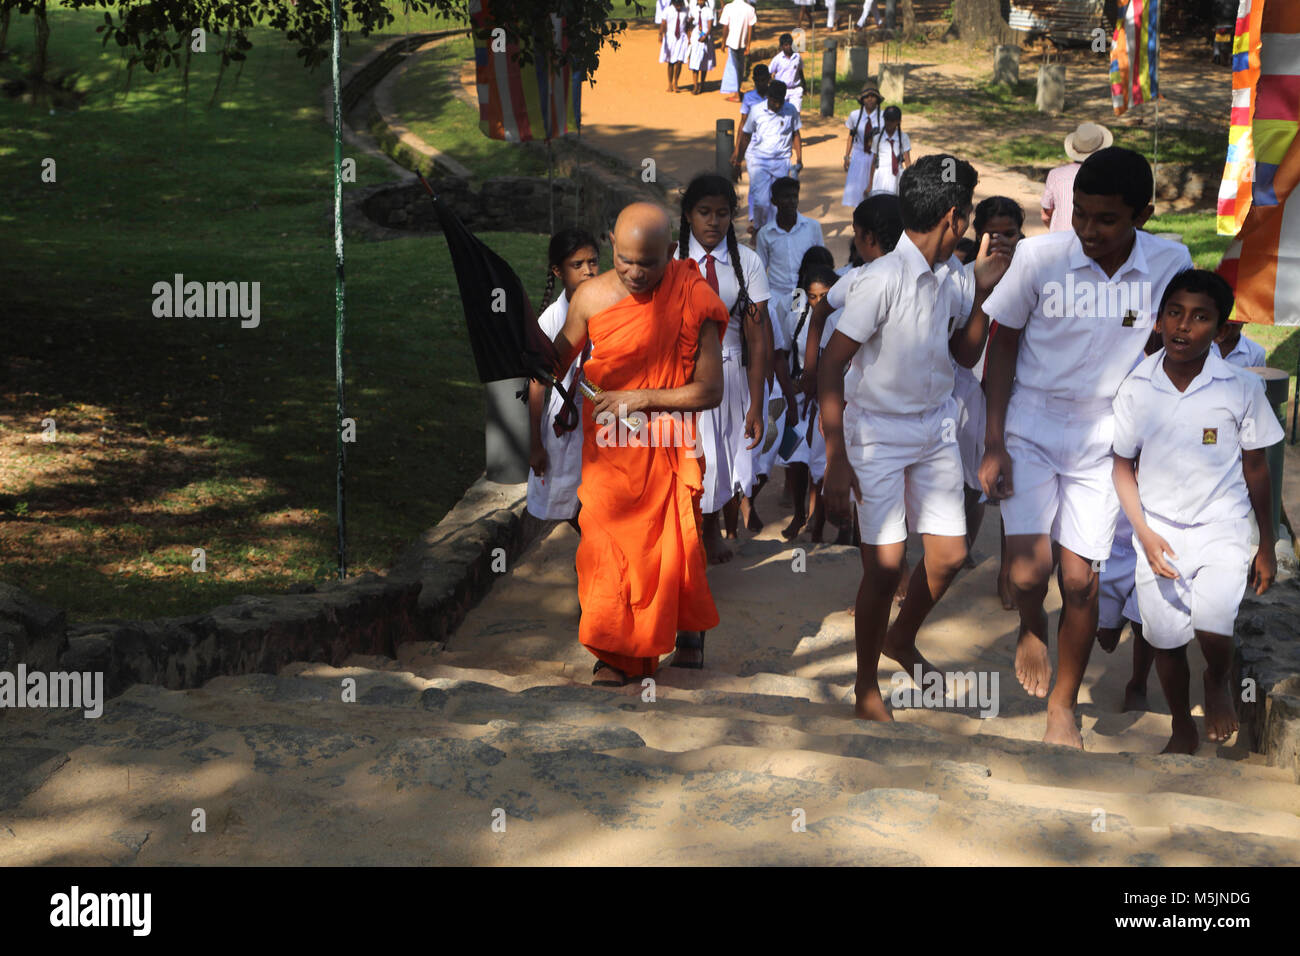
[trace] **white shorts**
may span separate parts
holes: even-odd
[[[862,544],[881,545],[905,541],[909,528],[917,533],[959,537],[966,535],[962,468],[954,430],[959,408],[951,395],[943,405],[918,415],[883,415],[862,413],[850,403],[845,414],[845,437],[848,460],[855,472],[863,499],[857,507]]]
[[[1122,627],[1125,620],[1140,622],[1135,585],[1135,571],[1137,556],[1133,543],[1132,530],[1121,516],[1120,522],[1126,527],[1116,532],[1110,556],[1103,561],[1099,574],[1099,629],[1113,629]]]
[[[1247,517],[1198,525],[1180,525],[1147,513],[1147,525],[1167,542],[1177,558],[1165,558],[1180,575],[1175,579],[1160,577],[1153,572],[1144,554],[1136,561],[1136,591],[1145,640],[1158,649],[1175,649],[1191,643],[1196,630],[1227,636],[1233,635],[1238,608],[1245,594],[1251,558],[1251,522]],[[1134,539],[1135,549],[1141,545]]]
[[[1001,513],[1006,535],[1046,535],[1085,559],[1102,561],[1110,555],[1119,509],[1113,481],[1112,447],[1113,417],[1110,400],[1068,400],[1018,386],[1010,398],[1006,422],[1006,449],[1012,460],[1013,494],[1001,502]]]
[[[958,365],[954,371],[954,395],[960,406],[957,435],[957,440],[962,463],[964,482],[966,486],[977,490],[981,488],[978,473],[984,451],[986,419],[986,398],[980,383],[972,370]]]
[[[752,223],[757,229],[775,217],[775,207],[770,198],[771,187],[776,179],[787,175],[789,168],[789,157],[771,158],[757,157],[747,151],[745,161],[750,183],[748,192],[749,214]]]

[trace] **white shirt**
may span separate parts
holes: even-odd
[[[838,310],[843,308],[846,302],[848,293],[855,279],[868,264],[864,264],[856,267],[848,266],[844,267],[847,271],[840,273],[841,277],[828,291],[827,301],[831,308]]]
[[[797,213],[796,223],[788,233],[778,225],[775,217],[760,228],[755,238],[757,253],[766,267],[769,287],[780,292],[791,292],[797,284],[799,267],[805,252],[810,248],[823,245],[823,234],[820,224],[808,217]]]
[[[870,154],[873,142],[876,136],[883,128],[883,119],[882,110],[878,107],[873,111],[869,111],[861,106],[850,113],[845,124],[850,131],[856,130],[856,138],[852,149],[860,149]],[[868,127],[869,123],[872,129],[868,137]]]
[[[706,250],[691,232],[687,254],[698,263],[701,276],[707,278],[707,267],[704,257],[711,253],[715,258],[714,266],[718,284],[718,294],[731,314],[721,344],[724,349],[740,350],[742,334],[740,318],[733,313],[739,294],[739,288],[725,239],[713,250]],[[767,301],[771,297],[768,283],[762,262],[757,254],[747,246],[738,243],[738,249],[747,292],[751,301],[756,304]]]
[[[1267,361],[1266,352],[1263,346],[1247,338],[1243,332],[1239,337],[1238,342],[1227,355],[1222,355],[1222,347],[1216,343],[1214,350],[1229,364],[1244,368],[1259,367],[1265,366]]]
[[[919,414],[941,406],[953,394],[954,378],[949,346],[951,334],[964,326],[970,316],[961,314],[963,296],[959,283],[954,281],[952,259],[932,267],[905,232],[894,251],[857,270],[837,330],[862,346],[853,358],[845,381],[847,437],[851,412],[855,420],[863,414]]]
[[[1201,373],[1180,393],[1165,373],[1163,348],[1142,362],[1122,384],[1115,399],[1114,453],[1128,459],[1142,453],[1137,477],[1142,510],[1172,522],[1195,525],[1246,517],[1252,509],[1241,463],[1241,451],[1268,447],[1284,439],[1283,431],[1266,400],[1264,382],[1258,375],[1227,364],[1212,346]]]
[[[745,155],[761,159],[787,160],[792,150],[794,132],[802,128],[798,110],[786,101],[777,112],[772,111],[765,100],[752,106],[741,130],[752,135]]]
[[[723,8],[718,24],[726,27],[725,44],[730,49],[742,49],[749,38],[757,19],[754,7],[744,0],[733,0]]]
[[[561,289],[561,295],[546,308],[538,319],[538,325],[545,338],[552,341],[565,324],[569,303],[566,293]],[[564,388],[572,392],[573,381],[581,363],[581,353],[571,364],[562,381]],[[574,393],[575,401],[580,397],[580,393]]]
[[[1110,400],[1144,350],[1165,288],[1172,276],[1193,266],[1187,246],[1138,230],[1131,255],[1111,278],[1085,253],[1074,231],[1035,236],[1019,241],[1007,272],[984,303],[984,312],[1001,326],[1022,330],[1014,381],[1019,385],[1082,401]]]
[[[666,17],[668,10],[672,9],[673,5],[672,0],[657,0],[654,21],[657,24],[663,21]]]
[[[747,117],[749,113],[754,105],[766,101],[766,97],[755,90],[751,90],[744,93],[741,104],[740,111],[742,117]]]
[[[801,63],[801,58],[799,52],[793,52],[788,58],[783,52],[779,52],[770,62],[771,79],[785,83],[788,91],[800,85],[797,81]]]
[[[1050,213],[1050,232],[1072,231],[1073,195],[1073,184],[1081,164],[1074,162],[1052,169],[1048,174],[1040,203],[1043,210]]]

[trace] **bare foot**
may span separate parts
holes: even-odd
[[[856,611],[856,605],[852,605],[848,607],[847,612],[850,617],[855,617]]]
[[[1081,735],[1076,725],[1076,719],[1073,710],[1066,708],[1056,708],[1049,704],[1047,718],[1047,727],[1043,742],[1067,746],[1082,750],[1083,746]]]
[[[852,545],[852,529],[850,524],[846,524],[838,527],[836,538],[834,543],[837,545]],[[820,542],[820,528],[816,540]]]
[[[793,540],[800,532],[806,520],[804,515],[796,513],[789,524],[781,532],[783,538],[788,541]]]
[[[855,693],[856,701],[854,709],[854,716],[858,719],[883,722],[893,722],[893,717],[889,712],[877,686],[873,684],[868,686],[855,685]]]
[[[733,552],[723,542],[720,536],[716,535],[706,534],[704,538],[704,544],[707,559],[709,564],[719,564],[729,562],[733,556]]]
[[[1205,721],[1208,739],[1215,742],[1226,742],[1239,728],[1232,695],[1227,681],[1215,681],[1208,671],[1204,677],[1205,705]]]
[[[910,575],[910,566],[905,557],[901,565],[901,573],[898,585],[895,594],[895,602],[901,605],[906,597]]]
[[[682,667],[693,669],[697,669],[702,665],[703,657],[703,646],[697,647],[683,646],[682,637],[688,638],[688,642],[694,642],[697,637],[702,645],[703,636],[698,631],[679,631],[677,635],[677,645],[672,660],[671,666]]]
[[[1149,709],[1145,684],[1140,684],[1130,681],[1125,688],[1123,711],[1148,711]]]
[[[903,671],[915,681],[915,668],[920,665],[922,681],[929,672],[939,674],[942,681],[942,673],[919,652],[914,642],[901,638],[892,626],[887,631],[882,651],[883,655],[897,662]],[[945,694],[948,689],[945,684]]]
[[[1099,628],[1097,632],[1097,643],[1106,653],[1112,653],[1117,645],[1119,641],[1122,630],[1122,623],[1120,628]]]
[[[1016,675],[1028,694],[1039,698],[1045,698],[1049,691],[1052,675],[1051,663],[1046,644],[1032,634],[1023,633],[1018,640],[1015,662]]]
[[[760,518],[752,503],[747,508],[748,514],[746,521],[746,526],[749,531],[754,533],[758,533],[762,531],[764,527],[764,523]]]
[[[1185,722],[1177,719],[1173,724],[1173,732],[1171,738],[1161,753],[1194,754],[1199,744],[1199,739],[1194,720],[1188,717]]]

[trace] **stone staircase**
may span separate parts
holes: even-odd
[[[536,543],[448,641],[403,643],[396,658],[354,655],[340,668],[296,662],[277,673],[215,678],[198,689],[174,691],[139,683],[110,701],[96,721],[65,711],[9,711],[0,725],[0,864],[956,864],[1268,865],[1300,863],[1300,791],[1291,772],[1244,750],[1204,746],[1199,756],[1156,756],[1168,733],[1168,714],[1122,714],[1106,704],[1107,680],[1088,680],[1093,698],[1081,706],[1087,753],[1041,744],[1043,704],[1004,684],[999,715],[982,720],[973,710],[898,709],[892,726],[851,719],[851,626],[842,611],[805,627],[789,623],[802,609],[767,608],[754,598],[765,574],[789,575],[788,546],[769,531],[743,544],[735,561],[711,572],[725,625],[711,634],[706,671],[662,668],[653,687],[591,688],[590,657],[574,640],[573,533],[562,525]],[[1010,682],[1004,636],[977,646],[998,611],[983,599],[990,562],[959,580],[932,632],[962,634],[974,667],[999,666]],[[820,589],[851,592],[857,558],[847,549],[805,544]],[[1099,663],[1122,674],[1117,657]]]

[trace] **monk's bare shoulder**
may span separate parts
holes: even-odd
[[[611,269],[583,283],[575,290],[569,311],[576,314],[585,322],[605,309],[617,304],[629,294],[618,278],[617,273]]]

